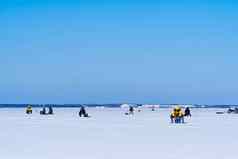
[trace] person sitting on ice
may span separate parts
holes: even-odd
[[[173,110],[171,114],[170,115],[171,123],[184,123],[184,114],[181,108],[182,107],[176,106]]]
[[[81,117],[89,117],[89,116],[86,112],[85,108],[83,106],[80,108],[79,115]]]
[[[32,114],[32,107],[29,105],[28,105],[26,110],[26,114]]]
[[[188,117],[191,117],[191,112],[189,108],[190,107],[186,107],[184,112],[184,116],[186,117],[190,116]]]
[[[133,115],[134,113],[134,108],[135,107],[131,106],[129,108],[129,114]]]
[[[48,110],[49,109],[48,113],[49,115],[53,115],[53,110],[52,106],[49,106]]]
[[[234,109],[230,108],[229,108],[227,112],[227,113],[232,114],[230,113],[237,114],[238,114],[238,108],[232,108]]]
[[[234,113],[237,114],[238,114],[238,108],[235,108],[235,109]]]
[[[40,112],[41,115],[45,115],[46,113],[46,108],[44,106],[43,108]]]

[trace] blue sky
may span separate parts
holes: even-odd
[[[238,38],[238,2],[229,0],[220,1],[206,0],[180,0],[159,0],[155,1],[149,0],[117,0],[113,1],[105,0],[70,0],[40,0],[2,0],[0,4],[0,59],[1,65],[0,70],[1,74],[0,83],[0,103],[119,103],[123,102],[150,103],[180,103],[227,104],[238,103],[238,77],[237,73],[238,63],[237,46]]]

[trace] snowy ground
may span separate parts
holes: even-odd
[[[54,116],[39,116],[39,109],[35,109],[32,115],[24,115],[24,109],[0,109],[0,120],[1,124],[0,141],[0,158],[5,159],[148,159],[175,159],[179,158],[184,159],[238,159],[237,151],[238,143],[237,135],[238,129],[238,115],[227,115],[229,114],[219,115],[214,113],[219,110],[211,109],[192,109],[193,118],[186,120],[186,124],[173,125],[169,123],[168,117],[170,109],[161,109],[155,112],[145,110],[132,116],[126,116],[122,110],[118,109],[105,109],[101,110],[95,108],[87,109],[92,118],[78,118],[76,113],[78,109],[57,108]]]

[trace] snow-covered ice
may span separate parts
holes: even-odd
[[[108,108],[102,109],[91,108],[87,111],[93,118],[79,118],[76,112],[80,109],[72,108],[60,108],[54,109],[55,115],[51,116],[45,116],[39,115],[39,108],[34,110],[32,115],[25,115],[25,110],[18,108],[10,108],[8,109],[0,109],[0,120],[1,124],[0,141],[0,158],[3,159],[179,159],[237,159],[238,135],[237,137],[238,127],[238,115],[227,115],[229,114],[218,115],[214,113],[220,109],[192,109],[192,119],[186,119],[187,124],[171,124],[169,118],[170,109],[160,109],[154,112],[146,109],[141,112],[136,112],[134,116],[126,116],[123,110],[118,108]]]

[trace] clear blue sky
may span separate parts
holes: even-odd
[[[126,102],[149,103],[186,103],[221,104],[238,103],[238,2],[229,0],[153,0],[47,0],[2,0],[0,4],[0,73],[0,103],[115,103]]]

